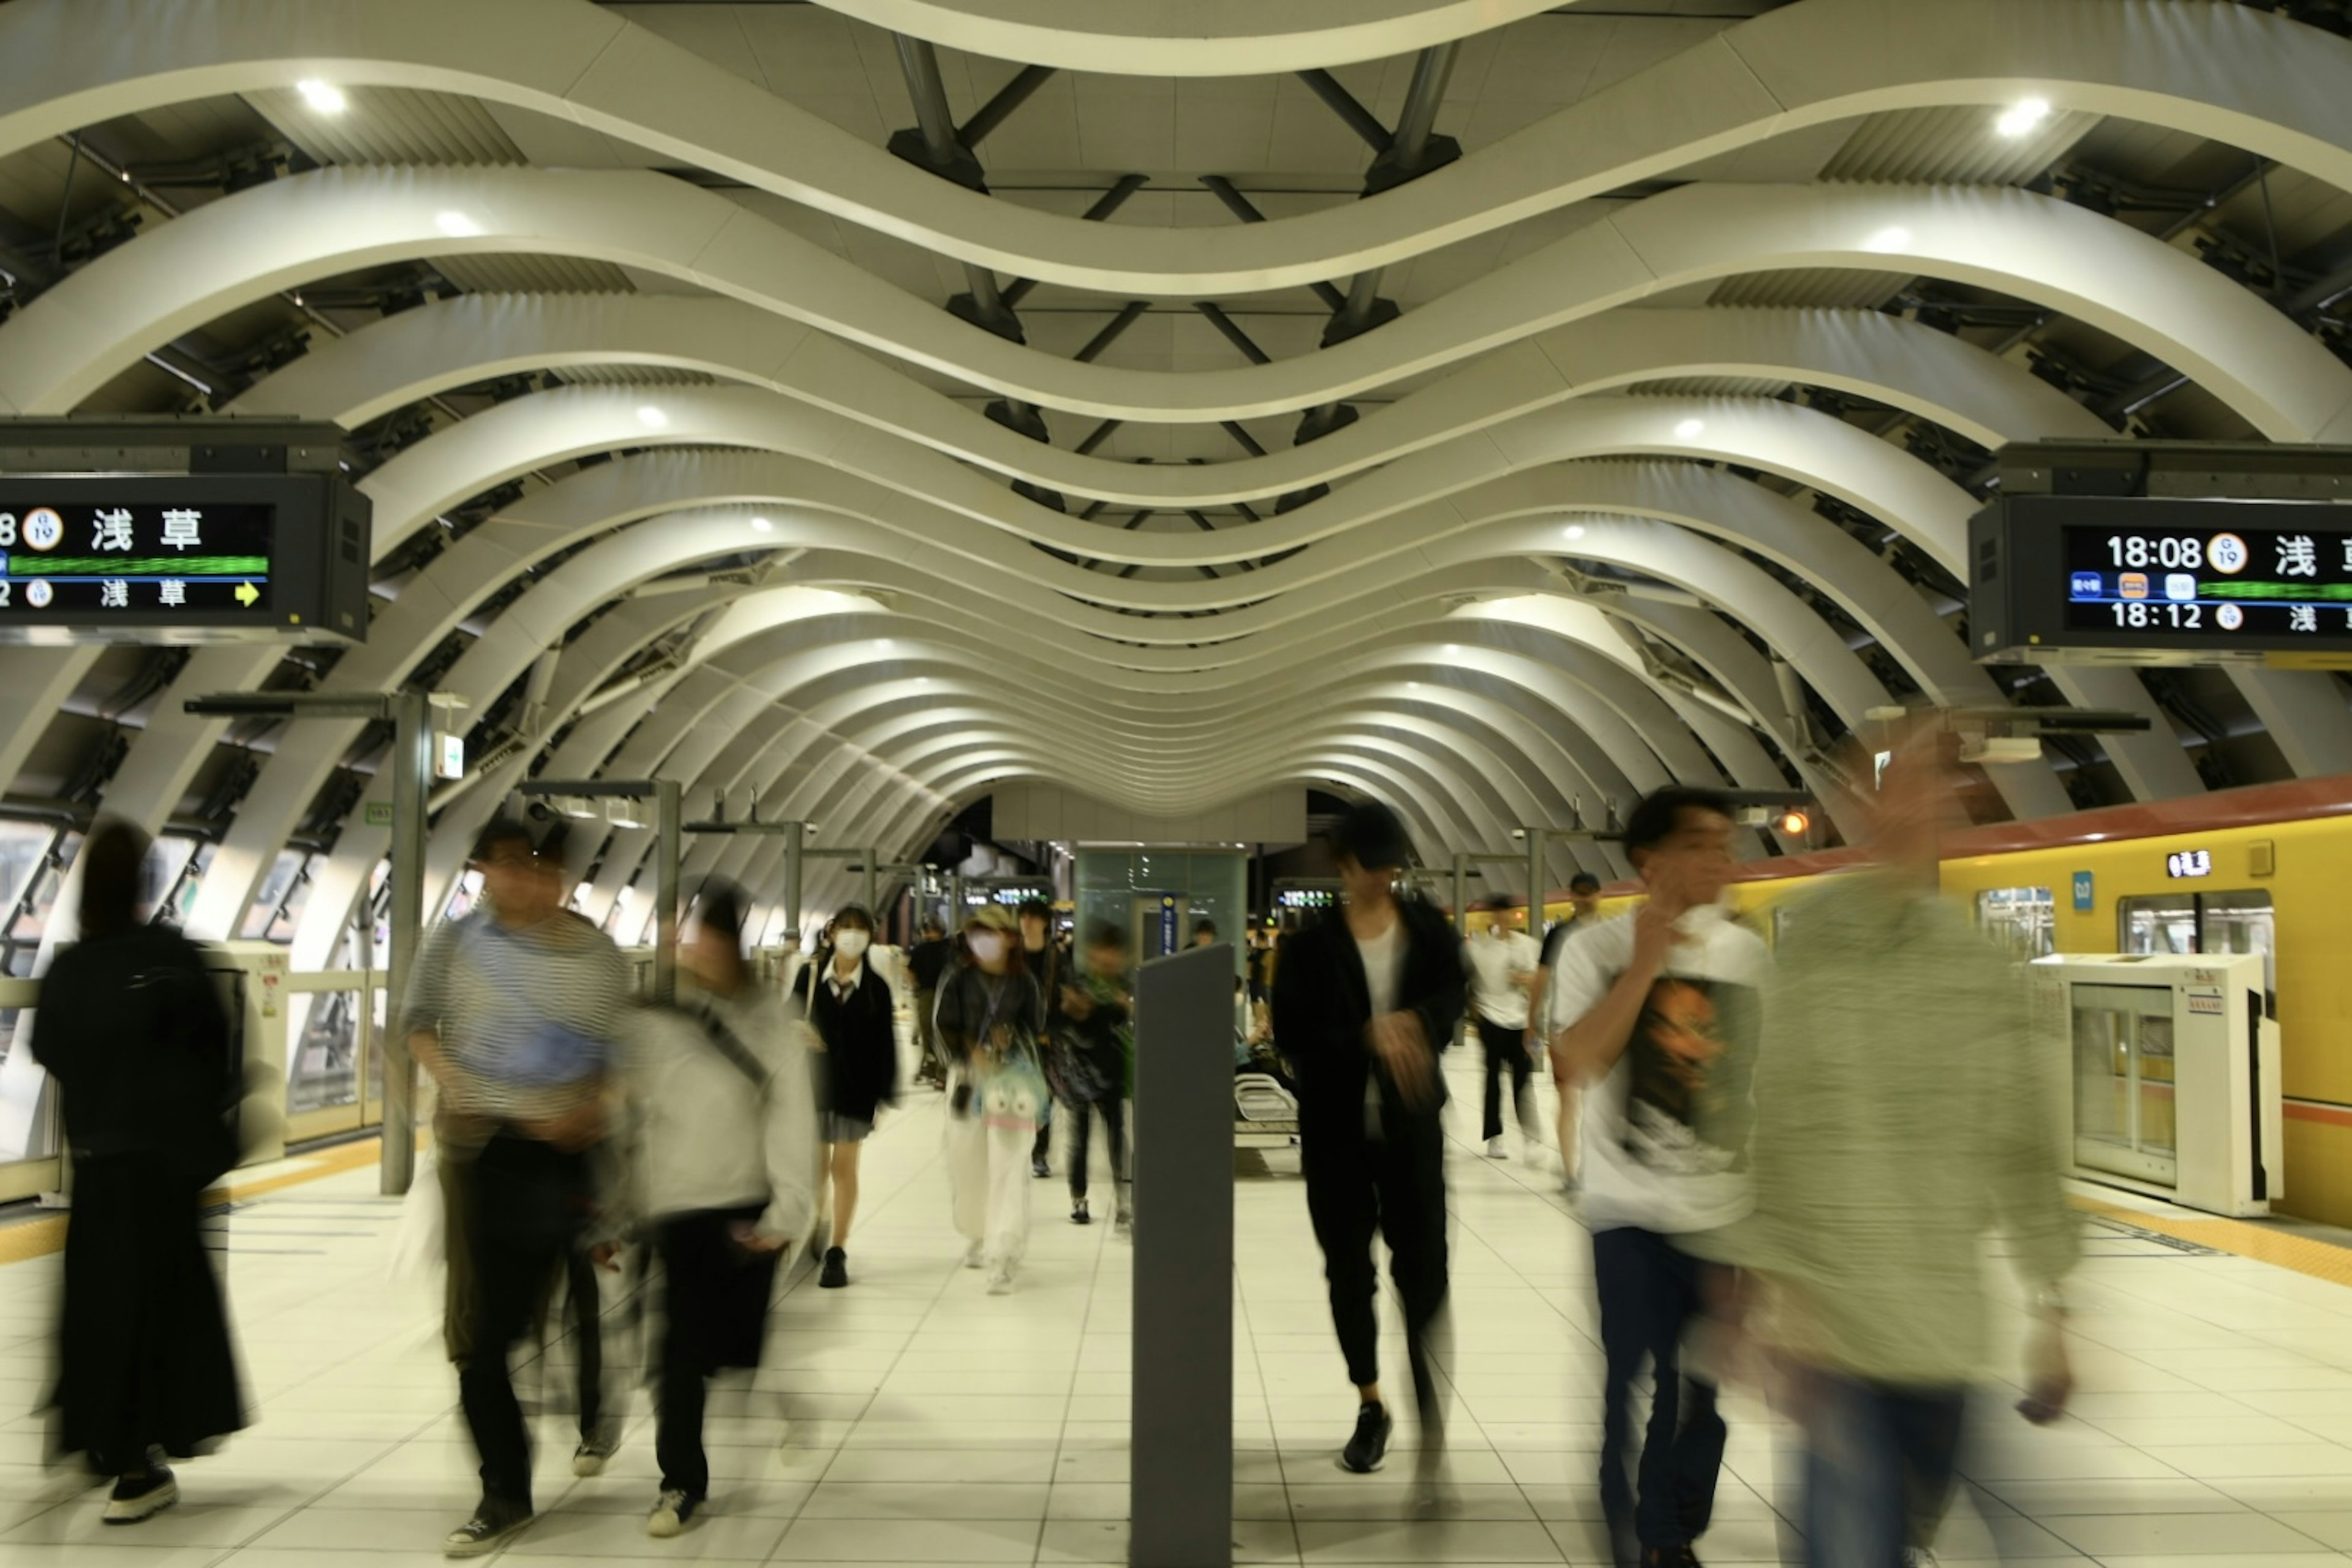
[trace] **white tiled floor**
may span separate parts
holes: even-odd
[[[948,1227],[936,1100],[921,1098],[873,1142],[849,1291],[819,1293],[805,1278],[779,1304],[763,1370],[713,1394],[709,1429],[716,1494],[705,1522],[673,1542],[642,1534],[656,1476],[643,1395],[608,1475],[578,1482],[568,1474],[572,1434],[556,1416],[541,1422],[541,1519],[507,1553],[523,1563],[1116,1563],[1126,1554],[1129,1255],[1106,1225],[1069,1226],[1060,1181],[1038,1184],[1034,1251],[1015,1296],[989,1298]],[[1585,1243],[1541,1162],[1476,1158],[1475,1078],[1458,1070],[1453,1127],[1454,1417],[1442,1521],[1409,1517],[1405,1465],[1378,1478],[1348,1477],[1333,1462],[1353,1415],[1291,1154],[1238,1188],[1236,1560],[1304,1564],[1600,1563],[1593,1475],[1599,1373]],[[2079,1397],[2064,1424],[2037,1431],[2006,1412],[2014,1389],[1988,1395],[1970,1489],[1945,1531],[1944,1560],[2175,1568],[2340,1563],[2352,1545],[2352,1290],[2103,1226],[2075,1290]],[[336,1560],[387,1568],[440,1563],[436,1542],[473,1502],[473,1466],[428,1297],[385,1278],[397,1210],[363,1171],[280,1191],[236,1213],[226,1265],[257,1423],[219,1455],[183,1468],[184,1505],[134,1530],[105,1531],[81,1478],[44,1469],[37,1417],[0,1424],[0,1564],[7,1568],[296,1568]],[[1799,1561],[1775,1449],[1783,1431],[1752,1396],[1731,1396],[1732,1440],[1714,1528],[1700,1547],[1710,1564]],[[57,1259],[0,1268],[0,1400],[24,1413],[39,1396]],[[1402,1381],[1402,1344],[1384,1351]]]

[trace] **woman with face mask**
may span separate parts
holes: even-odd
[[[830,950],[803,969],[794,983],[794,995],[823,1045],[815,1065],[824,1153],[819,1186],[829,1181],[832,1194],[831,1231],[819,1280],[821,1289],[840,1289],[849,1284],[845,1250],[858,1194],[860,1152],[881,1105],[895,1101],[897,1088],[895,1002],[889,984],[866,962],[875,926],[867,910],[854,905],[841,910],[831,924]]]
[[[1002,906],[989,905],[974,912],[965,925],[969,962],[944,979],[938,996],[935,1033],[949,1070],[947,1147],[956,1226],[968,1241],[967,1268],[988,1267],[991,1294],[1009,1293],[1029,1233],[1032,1146],[1046,1092],[1038,1045],[1046,1025],[1041,994],[1024,963],[1015,918]]]

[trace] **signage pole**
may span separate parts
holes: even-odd
[[[405,1194],[413,1181],[415,1148],[415,1074],[402,1013],[425,922],[424,892],[426,842],[426,795],[433,764],[431,712],[427,693],[404,689],[393,697],[394,736],[392,759],[394,819],[388,867],[390,884],[389,953],[386,977],[388,1026],[383,1045],[384,1099],[381,1148],[380,1192],[387,1195]]]
[[[802,921],[802,906],[804,827],[793,823],[786,835],[785,898],[786,921],[793,950],[797,954],[803,944]]]
[[[1232,1563],[1234,1200],[1233,1102],[1231,1058],[1233,948],[1222,945],[1181,951],[1141,968],[1137,991],[1136,1200],[1132,1321],[1134,1342],[1151,1352],[1133,1358],[1129,1563],[1136,1568],[1219,1568]]]
[[[1547,879],[1546,830],[1528,824],[1523,830],[1527,836],[1529,879],[1528,895],[1527,932],[1539,942],[1543,939],[1544,884]]]
[[[864,868],[865,905],[869,916],[879,924],[880,916],[877,907],[878,889],[878,847],[869,847],[865,855]]]
[[[666,1005],[675,1001],[679,908],[679,878],[681,827],[680,784],[676,779],[661,778],[655,781],[657,838],[656,859],[656,938],[655,953],[654,1000]]]

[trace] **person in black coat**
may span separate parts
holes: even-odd
[[[245,1425],[237,1373],[217,1285],[199,1230],[199,1194],[236,1161],[234,1117],[240,1089],[228,1021],[200,949],[171,927],[143,924],[139,910],[149,838],[119,818],[100,823],[81,849],[80,940],[59,953],[44,980],[31,1050],[60,1087],[73,1173],[53,1415],[57,1446],[117,1479],[103,1516],[110,1525],[141,1521],[178,1500],[176,1479],[163,1458],[189,1458]]]
[[[1276,1037],[1297,1073],[1302,1165],[1314,1231],[1324,1256],[1333,1321],[1360,1402],[1357,1427],[1340,1459],[1359,1474],[1379,1468],[1393,1426],[1379,1385],[1372,1239],[1376,1228],[1390,1247],[1392,1276],[1405,1310],[1410,1361],[1422,1430],[1423,1480],[1433,1479],[1444,1421],[1430,1355],[1442,1322],[1448,1281],[1441,1110],[1446,1096],[1437,1060],[1462,1016],[1466,987],[1459,938],[1444,914],[1418,898],[1399,899],[1391,883],[1411,855],[1403,826],[1387,807],[1370,803],[1354,807],[1334,828],[1329,840],[1346,891],[1344,907],[1285,943],[1271,1002]]]
[[[895,1002],[889,984],[865,962],[874,931],[874,920],[865,909],[852,904],[835,915],[830,949],[803,969],[794,984],[795,996],[824,1045],[816,1068],[821,1137],[826,1151],[822,1178],[831,1181],[832,1224],[819,1282],[821,1288],[838,1289],[848,1285],[845,1247],[857,1200],[861,1144],[871,1134],[879,1106],[897,1100]],[[819,1214],[825,1212],[820,1192]]]

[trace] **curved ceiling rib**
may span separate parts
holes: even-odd
[[[2085,209],[2022,191],[1989,187],[1687,185],[1628,205],[1381,328],[1314,354],[1229,371],[1151,372],[1065,361],[971,326],[712,193],[649,173],[331,169],[276,181],[201,208],[90,263],[0,327],[0,408],[42,414],[66,411],[158,344],[271,293],[356,268],[440,256],[543,252],[620,262],[681,278],[1013,397],[1105,417],[1181,423],[1241,418],[1324,405],[1675,287],[1742,273],[1831,267],[1935,275],[2012,293],[2097,326],[2196,379],[2274,439],[2317,439],[2352,405],[2352,371],[2263,300],[2176,248]]]
[[[140,0],[18,0],[0,12],[0,153],[116,115],[220,93],[291,88],[307,77],[468,94],[569,120],[933,250],[1017,277],[1142,294],[1217,294],[1310,284],[1382,266],[1780,134],[1870,112],[1949,104],[2006,105],[2025,93],[2049,94],[2069,108],[2170,125],[2252,150],[2352,189],[2336,86],[2352,68],[2352,42],[2243,7],[2157,0],[2126,5],[2105,0],[1810,0],[1756,18],[1633,75],[1381,198],[1247,227],[1162,231],[1087,222],[1013,207],[939,180],[719,66],[582,0],[328,0],[290,9],[275,0],[186,0],[161,13]]]
[[[885,363],[811,330],[736,300],[659,296],[460,296],[399,313],[314,350],[242,395],[227,411],[331,418],[352,429],[430,395],[530,371],[622,363],[654,366],[759,385],[1013,478],[1065,493],[1143,506],[1197,506],[1283,495],[1394,460],[1564,401],[1664,379],[1727,378],[1801,383],[1868,397],[1938,423],[1982,447],[2021,437],[2108,436],[2109,426],[2049,383],[1948,332],[1874,310],[1738,309],[1622,309],[1565,325],[1501,350],[1314,442],[1262,456],[1202,466],[1109,462],[1025,438]]]

